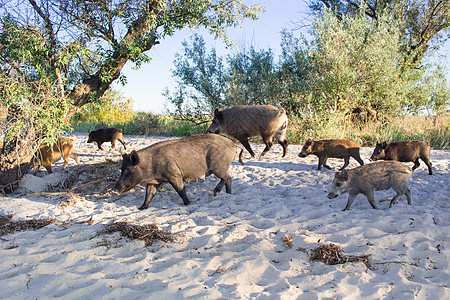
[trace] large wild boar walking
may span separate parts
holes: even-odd
[[[406,185],[407,180],[411,177],[411,170],[408,166],[396,161],[381,161],[357,167],[353,169],[336,172],[328,198],[332,199],[337,197],[341,194],[348,192],[349,194],[348,200],[344,210],[348,210],[352,204],[357,195],[361,193],[365,195],[373,208],[377,209],[375,202],[374,191],[383,190],[387,190],[391,188],[397,193],[392,199],[390,203],[391,208],[404,193],[406,195],[408,204],[412,204],[412,199],[411,192]]]
[[[72,152],[73,146],[73,140],[69,138],[62,137],[58,137],[57,142],[50,147],[47,145],[43,144],[34,155],[33,160],[34,170],[37,171],[41,165],[45,167],[48,173],[52,174],[52,163],[58,161],[62,156],[65,162],[62,169],[65,169],[69,162],[69,157],[74,159],[78,165],[79,163],[78,156]]]
[[[388,144],[384,140],[384,142],[377,143],[372,155],[371,155],[370,159],[374,161],[381,160],[393,160],[403,162],[414,162],[414,166],[411,168],[413,172],[419,165],[420,167],[419,158],[424,161],[428,168],[429,175],[432,175],[432,164],[430,160],[430,144],[420,141],[407,141],[395,142]]]
[[[288,122],[286,111],[282,108],[278,108],[271,105],[257,105],[251,106],[241,105],[226,109],[216,109],[214,113],[214,118],[206,133],[224,134],[239,140],[252,156],[255,157],[255,154],[251,148],[247,138],[260,136],[263,140],[266,146],[259,158],[264,156],[272,146],[272,141],[274,137],[279,142],[283,149],[283,158],[286,154],[288,145],[286,138],[286,134]]]
[[[89,135],[87,143],[91,143],[95,141],[97,144],[99,149],[97,150],[103,150],[102,145],[103,143],[107,142],[111,142],[111,149],[115,149],[115,144],[116,140],[120,141],[122,144],[125,150],[126,150],[126,144],[123,138],[122,130],[118,128],[103,128],[105,129],[100,129],[93,131],[89,131]]]
[[[360,147],[361,145],[351,141],[345,140],[333,139],[335,140],[323,140],[315,141],[311,139],[307,139],[301,151],[298,155],[299,157],[303,158],[311,154],[317,156],[319,160],[318,163],[318,170],[321,170],[321,165],[328,169],[332,168],[326,164],[328,158],[339,158],[344,159],[344,165],[340,169],[341,171],[347,167],[349,163],[350,157],[352,157],[357,160],[360,165],[364,165],[363,161],[360,157]]]
[[[225,184],[227,194],[231,192],[231,178],[229,174],[229,167],[235,156],[237,147],[235,143],[229,139],[220,135],[210,134],[202,134],[178,139],[159,142],[146,148],[123,155],[123,162],[121,170],[121,175],[115,186],[117,192],[122,193],[141,183],[147,183],[145,199],[143,204],[139,209],[146,209],[157,191],[158,187],[164,183],[170,183],[182,199],[185,205],[191,203],[187,197],[184,182],[200,179],[208,175],[213,174],[220,178],[220,183],[214,188],[214,195],[220,192]]]

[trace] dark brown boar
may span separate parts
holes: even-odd
[[[344,165],[339,169],[342,170],[348,166],[350,157],[352,157],[357,160],[360,165],[364,165],[363,161],[360,157],[360,146],[362,145],[346,140],[341,140],[337,139],[331,140],[323,140],[315,141],[311,139],[307,139],[301,151],[298,155],[299,157],[303,158],[311,154],[316,155],[319,159],[318,166],[318,170],[321,170],[321,165],[328,169],[332,169],[325,163],[329,157],[334,158],[339,158],[344,159]]]
[[[403,162],[414,162],[414,166],[412,167],[412,171],[413,171],[420,166],[419,159],[423,160],[428,167],[429,175],[432,175],[432,164],[430,160],[430,144],[420,141],[408,141],[394,142],[389,144],[385,141],[383,142],[377,142],[376,146],[370,158],[370,159],[374,161],[380,160],[393,160]]]
[[[58,137],[57,142],[50,147],[44,144],[40,146],[40,147],[33,157],[33,162],[35,171],[37,171],[41,165],[45,167],[48,173],[52,174],[52,163],[58,160],[63,157],[65,162],[62,169],[65,169],[69,161],[69,157],[74,159],[78,165],[80,163],[76,154],[72,153],[73,145],[73,140],[69,138],[62,137]]]
[[[111,149],[115,149],[115,144],[116,140],[120,141],[122,144],[125,150],[126,150],[126,145],[124,139],[123,140],[122,130],[118,128],[103,128],[105,129],[100,129],[93,131],[89,131],[89,137],[87,143],[97,142],[99,150],[103,150],[102,148],[102,144],[106,142],[111,142]]]
[[[349,194],[348,200],[344,210],[348,210],[356,197],[361,193],[365,195],[373,208],[377,209],[375,202],[374,191],[383,190],[387,190],[391,188],[396,192],[396,196],[393,197],[390,203],[391,208],[404,193],[406,195],[408,204],[412,204],[412,199],[411,192],[406,185],[407,180],[411,177],[411,170],[408,166],[396,161],[381,161],[357,167],[353,169],[336,172],[328,198],[331,199],[338,197],[340,194],[348,192]]]
[[[223,134],[239,140],[252,156],[255,157],[255,154],[251,148],[247,138],[260,136],[263,140],[266,146],[259,158],[263,157],[272,147],[272,141],[274,137],[279,142],[283,149],[283,157],[286,156],[288,143],[287,144],[286,135],[288,121],[285,110],[271,105],[259,105],[249,106],[241,105],[226,109],[216,109],[214,113],[214,118],[206,133]]]
[[[115,186],[115,190],[119,193],[125,192],[140,183],[147,183],[145,200],[143,204],[139,209],[146,209],[157,191],[158,187],[164,183],[170,183],[182,199],[185,205],[191,203],[187,197],[184,182],[203,178],[208,175],[213,174],[220,178],[220,183],[214,188],[214,196],[226,185],[226,192],[231,194],[231,178],[229,174],[229,167],[234,158],[237,147],[234,142],[227,138],[219,135],[211,134],[202,134],[173,140],[158,142],[146,148],[123,155],[123,162],[121,170],[121,175]]]

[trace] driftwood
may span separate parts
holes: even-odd
[[[32,193],[27,195],[27,197],[32,196],[55,196],[62,195],[71,194],[77,189],[81,188],[94,184],[100,183],[106,181],[114,181],[114,179],[112,178],[105,178],[96,180],[77,186],[76,186],[67,191],[63,192],[38,192]]]

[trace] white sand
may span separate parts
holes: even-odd
[[[78,167],[72,159],[64,173],[61,169],[62,161],[57,162],[54,167],[55,174],[49,176],[42,167],[36,176],[27,174],[18,193],[0,198],[0,215],[14,214],[13,221],[35,218],[57,218],[56,223],[35,231],[21,231],[1,237],[0,264],[0,299],[44,299],[56,297],[67,299],[220,299],[239,298],[306,299],[450,299],[450,151],[432,151],[431,158],[435,175],[430,176],[424,163],[414,172],[409,186],[413,193],[413,206],[408,206],[404,196],[390,210],[388,201],[378,203],[380,210],[373,210],[363,195],[359,195],[349,211],[342,212],[347,200],[347,193],[331,201],[326,196],[334,176],[334,170],[317,171],[317,158],[313,156],[301,159],[297,156],[301,146],[290,144],[288,157],[281,159],[281,147],[275,144],[266,157],[260,161],[246,157],[244,167],[235,161],[231,166],[232,194],[221,193],[214,198],[212,191],[219,181],[215,176],[187,184],[188,196],[192,203],[184,207],[181,199],[168,184],[156,195],[146,211],[136,209],[143,203],[145,190],[139,187],[121,195],[99,191],[90,194],[81,194],[70,199],[66,196],[29,196],[30,192],[43,191],[48,183],[53,186]],[[97,235],[106,223],[125,220],[137,224],[156,223],[160,228],[176,234],[176,242],[158,242],[146,248],[142,241],[126,239],[117,234]],[[310,251],[322,244],[334,243],[342,247],[346,255],[369,255],[374,270],[370,270],[361,262],[332,265],[310,261]],[[108,158],[119,160],[119,151],[96,151],[96,144],[86,144],[86,135],[74,134],[75,148],[82,164],[95,164]],[[164,138],[125,136],[129,150],[142,148]],[[396,193],[391,190],[374,193],[378,199],[391,197]],[[361,148],[361,157],[367,164],[372,148]],[[343,160],[328,159],[333,168],[342,166]],[[292,237],[293,245],[290,249],[283,241],[286,235]],[[253,149],[259,154],[264,146],[253,144]],[[357,162],[352,159],[349,168],[357,166]],[[117,170],[112,172],[117,178],[121,172]]]

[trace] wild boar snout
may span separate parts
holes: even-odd
[[[303,158],[307,157],[307,154],[303,152],[301,152],[297,155],[301,158]]]
[[[331,199],[338,197],[339,195],[332,192],[329,192],[327,196],[330,200]]]

